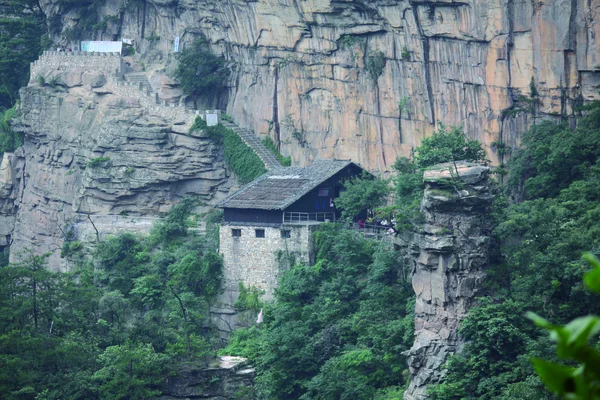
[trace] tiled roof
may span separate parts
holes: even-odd
[[[320,184],[350,165],[357,165],[347,160],[318,160],[306,168],[296,167],[288,167],[275,169],[268,172],[242,188],[218,204],[222,208],[242,208],[272,210],[283,210],[298,200]]]

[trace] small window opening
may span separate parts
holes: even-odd
[[[281,232],[281,238],[291,238],[291,231],[289,230],[283,230],[279,231]]]
[[[258,238],[264,238],[265,236],[265,230],[263,229],[256,229],[255,232],[255,236]]]
[[[241,231],[241,229],[233,229],[231,230],[232,232],[232,237],[240,237],[242,236]]]

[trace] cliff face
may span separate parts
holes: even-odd
[[[489,257],[490,227],[489,207],[493,197],[488,180],[490,168],[476,164],[460,163],[455,167],[449,164],[442,164],[425,172],[424,179],[426,186],[422,205],[425,221],[420,232],[415,233],[410,241],[409,252],[412,259],[412,282],[416,295],[415,318],[415,342],[408,353],[411,383],[405,394],[405,400],[427,399],[427,385],[439,383],[444,373],[443,366],[449,356],[461,350],[463,344],[458,335],[459,325],[471,306],[485,276],[485,269]]]
[[[135,87],[117,81],[113,75],[120,62],[120,56],[71,55],[64,53],[46,54],[34,64],[30,85],[21,90],[20,116],[12,128],[25,133],[25,145],[15,154],[5,154],[0,169],[0,235],[10,235],[12,261],[18,260],[26,249],[39,253],[52,252],[49,264],[52,269],[64,268],[67,261],[60,258],[60,248],[71,230],[77,239],[85,243],[94,243],[100,236],[121,231],[147,232],[159,215],[187,195],[194,194],[207,203],[219,200],[230,190],[221,148],[201,134],[187,134],[195,116],[181,108],[158,106],[154,97],[147,97]],[[38,82],[37,77],[46,77]]]
[[[166,65],[172,60],[173,38],[180,36],[183,46],[201,33],[235,65],[228,99],[227,112],[243,125],[280,141],[284,154],[291,154],[296,163],[304,164],[317,157],[351,158],[372,170],[386,171],[399,155],[407,156],[422,138],[435,130],[439,120],[448,125],[463,125],[468,135],[488,145],[498,139],[515,148],[520,134],[536,118],[557,118],[571,115],[576,104],[598,97],[596,86],[600,81],[600,54],[598,45],[600,0],[558,0],[545,2],[537,0],[356,0],[343,2],[327,0],[148,0],[144,1],[106,0],[98,12],[102,16],[117,15],[103,32],[97,32],[95,39],[132,38],[147,56]],[[41,4],[50,21],[55,40],[61,41],[61,31],[78,25],[77,11],[64,11],[57,0],[43,0]],[[540,101],[533,105],[518,98],[530,95],[532,81]],[[490,157],[498,161],[497,155],[490,149]],[[398,104],[404,100],[405,105],[400,112]]]

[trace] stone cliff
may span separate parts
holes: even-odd
[[[399,155],[407,156],[423,137],[433,132],[441,121],[448,125],[462,125],[470,136],[489,146],[499,139],[511,148],[518,145],[520,134],[537,118],[570,118],[578,104],[598,97],[597,86],[600,82],[599,13],[599,0],[362,0],[343,1],[321,0],[102,0],[97,12],[107,22],[104,29],[88,35],[97,40],[133,38],[149,62],[159,60],[167,68],[172,59],[173,39],[179,35],[183,46],[202,34],[210,40],[214,50],[225,55],[234,67],[226,111],[244,126],[263,134],[269,134],[297,164],[305,164],[315,158],[351,158],[372,170],[386,171]],[[53,39],[66,44],[68,35],[81,27],[81,10],[64,8],[66,3],[58,0],[42,0],[40,4],[47,15]],[[157,74],[151,81],[166,97],[178,96],[171,80]],[[501,161],[502,156],[489,147],[489,155],[495,161]],[[531,84],[539,95],[530,102]]]
[[[230,185],[221,147],[200,133],[188,134],[189,127],[195,118],[194,114],[180,107],[166,107],[134,86],[127,85],[114,77],[122,59],[117,55],[92,55],[64,53],[47,53],[33,65],[31,83],[21,91],[20,115],[13,128],[25,133],[25,145],[14,154],[4,154],[0,168],[0,241],[11,242],[11,259],[16,261],[27,248],[37,253],[51,252],[50,268],[67,268],[66,259],[61,259],[60,250],[66,237],[73,232],[76,239],[86,243],[93,243],[104,235],[120,231],[147,232],[158,217],[186,195],[194,195],[209,204],[219,200],[227,194]]]
[[[422,206],[425,221],[420,230],[414,233],[409,241],[408,252],[412,261],[412,282],[416,295],[415,318],[415,342],[408,353],[411,381],[404,400],[427,399],[427,385],[439,383],[443,375],[443,365],[451,355],[461,350],[463,344],[458,334],[459,324],[466,315],[480,288],[485,275],[485,268],[488,262],[491,227],[489,207],[493,198],[489,180],[490,167],[462,162],[456,165],[442,164],[425,171],[424,180],[426,186]]]

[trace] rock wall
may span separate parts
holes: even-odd
[[[444,374],[443,365],[451,355],[461,350],[463,344],[458,334],[459,325],[471,306],[484,278],[489,256],[488,252],[491,230],[489,212],[489,207],[493,198],[488,180],[490,168],[476,164],[459,163],[456,168],[450,164],[442,164],[425,172],[424,180],[426,185],[422,207],[425,218],[421,231],[415,233],[410,241],[409,252],[412,259],[412,282],[416,295],[415,318],[415,341],[408,354],[411,377],[410,385],[405,394],[404,400],[428,399],[427,385],[439,383]]]
[[[188,135],[189,128],[196,115],[182,108],[158,105],[155,98],[141,92],[137,87],[124,84],[106,71],[114,71],[116,56],[101,56],[69,55],[65,53],[47,53],[34,67],[35,73],[28,87],[22,89],[19,116],[12,127],[25,134],[25,144],[15,155],[5,154],[0,171],[0,221],[5,222],[0,229],[0,235],[11,235],[11,261],[16,261],[29,249],[37,253],[51,252],[49,264],[52,269],[67,269],[69,264],[59,254],[67,232],[73,231],[77,239],[89,245],[108,234],[124,231],[147,232],[158,217],[185,196],[194,195],[209,204],[220,200],[228,193],[230,185],[221,147],[200,132]],[[40,85],[36,76],[45,77],[46,84]]]
[[[350,158],[372,170],[386,171],[399,155],[408,156],[413,147],[438,127],[438,121],[451,125],[463,125],[468,134],[488,146],[499,139],[511,147],[518,145],[520,135],[535,118],[569,118],[578,104],[598,97],[600,53],[597,38],[600,33],[600,0],[418,0],[356,0],[350,1],[314,0],[214,0],[146,1],[106,0],[99,9],[100,16],[117,15],[103,32],[96,32],[92,39],[116,39],[123,37],[134,39],[146,58],[167,65],[173,60],[173,39],[179,35],[182,47],[200,35],[207,36],[215,51],[225,54],[234,67],[227,110],[241,125],[272,136],[286,155],[292,155],[294,162],[303,165],[318,157]],[[66,10],[60,0],[41,0],[41,6],[47,14],[54,40],[66,42],[63,31],[78,24],[78,10]],[[529,97],[531,82],[539,93],[539,102],[532,108],[521,96]],[[503,158],[488,147],[490,157],[496,162]],[[400,112],[398,105],[404,98],[406,104]]]
[[[213,361],[211,366],[185,364],[181,366],[176,376],[169,377],[163,389],[163,394],[157,400],[195,399],[216,400],[250,400],[254,398],[253,389],[255,370],[247,362],[246,358],[225,356]]]

